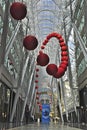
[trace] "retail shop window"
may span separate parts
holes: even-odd
[[[10,88],[7,88],[9,87],[2,82],[0,82],[0,121],[3,121],[1,122],[6,121],[7,121],[9,117],[9,113],[10,103],[10,96],[11,92],[10,94]]]
[[[4,64],[5,66],[8,70],[11,75],[16,79],[17,79],[18,75],[18,73],[14,66],[13,62],[7,57],[5,60]]]

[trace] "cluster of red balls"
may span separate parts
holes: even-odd
[[[41,49],[45,49],[45,45],[47,44],[50,39],[50,38],[55,37],[59,40],[60,45],[61,49],[61,62],[58,68],[57,65],[53,64],[49,64],[47,63],[49,63],[49,56],[41,51],[39,51],[39,54],[37,58],[37,64],[43,66],[45,66],[48,64],[48,66],[46,68],[46,70],[49,75],[53,75],[55,78],[59,78],[64,75],[65,72],[67,68],[68,64],[68,56],[67,47],[64,41],[64,40],[60,34],[54,32],[54,33],[49,34],[46,38],[42,44]],[[20,2],[13,2],[11,6],[10,7],[10,13],[13,18],[17,20],[21,20],[25,18],[27,13],[27,9],[26,5]],[[34,50],[38,45],[38,41],[36,37],[31,35],[29,35],[25,37],[23,41],[23,43],[24,47],[28,50]]]
[[[64,41],[64,40],[61,35],[55,32],[52,32],[54,33],[49,34],[46,38],[42,44],[41,49],[39,52],[39,55],[37,57],[37,64],[41,66],[46,66],[47,64],[46,71],[49,75],[51,75],[56,78],[58,78],[62,77],[67,69],[68,63],[68,51],[66,50],[68,50],[67,46]],[[48,64],[50,60],[48,55],[42,52],[44,51],[41,50],[45,49],[46,44],[47,44],[52,37],[54,37],[58,39],[59,41],[59,42],[61,49],[61,61],[59,66],[58,68],[56,64]]]
[[[37,105],[39,106],[40,112],[42,110],[42,106],[39,101],[39,95],[40,93],[38,91],[38,87],[39,89],[38,84],[38,79],[39,75],[38,74],[39,70],[40,69],[36,68],[36,73],[35,77],[36,77],[35,83],[36,83],[35,87],[36,91],[36,95]]]
[[[20,2],[13,2],[10,7],[10,13],[12,17],[16,20],[21,20],[25,18],[27,13],[27,9],[26,5]],[[24,47],[28,50],[33,50],[37,47],[38,43],[38,41],[36,37],[31,35],[29,35],[25,37],[23,41],[23,43]]]

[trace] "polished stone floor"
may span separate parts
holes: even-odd
[[[47,124],[33,123],[35,124],[30,124],[18,127],[7,129],[10,130],[83,130],[81,129],[70,127],[66,125],[62,125],[55,123],[57,124],[53,123]],[[85,130],[85,129],[84,128],[84,130]]]

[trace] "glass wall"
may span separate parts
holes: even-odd
[[[9,108],[10,98],[11,92],[9,88],[8,89],[8,85],[7,87],[4,83],[0,82],[0,121],[3,121],[1,122],[6,121],[7,121],[9,117]]]

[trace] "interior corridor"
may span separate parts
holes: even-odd
[[[0,0],[0,130],[57,130],[78,130],[80,129],[87,130],[87,0]]]

